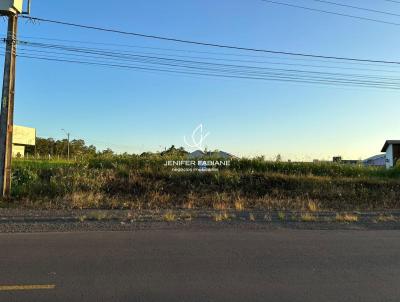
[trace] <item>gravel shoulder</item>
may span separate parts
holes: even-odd
[[[242,228],[258,230],[295,229],[322,230],[395,230],[400,229],[400,211],[368,212],[348,212],[344,213],[330,212],[266,211],[255,210],[235,211],[227,210],[223,211],[215,210],[190,210],[184,209],[149,211],[111,210],[38,210],[2,208],[0,212],[0,233],[54,232],[99,231],[131,231],[149,229],[211,229]]]

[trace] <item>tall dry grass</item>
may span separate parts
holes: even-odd
[[[82,162],[19,160],[13,161],[13,176],[12,195],[15,203],[22,206],[50,208],[127,208],[131,209],[158,208],[215,208],[221,210],[234,209],[238,211],[250,208],[286,210],[294,209],[314,212],[320,210],[340,210],[391,209],[400,207],[400,178],[399,169],[390,170],[333,164],[294,163],[268,162],[260,159],[250,160],[245,159],[232,161],[231,166],[216,173],[176,173],[163,166],[165,159],[159,157],[143,158],[136,156],[115,156],[104,158],[93,158]]]

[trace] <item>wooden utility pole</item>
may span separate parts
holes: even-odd
[[[8,29],[6,43],[6,48],[4,70],[2,95],[0,119],[0,185],[2,197],[9,197],[11,189],[11,170],[12,148],[13,124],[14,106],[15,84],[16,51],[18,14],[9,13],[8,16]]]

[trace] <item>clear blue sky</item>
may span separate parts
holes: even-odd
[[[264,155],[269,159],[279,153],[286,159],[300,160],[327,159],[339,154],[347,158],[363,158],[379,153],[385,139],[400,139],[399,113],[400,109],[400,94],[396,91],[337,87],[201,77],[142,72],[72,64],[38,61],[19,58],[17,69],[17,87],[15,113],[15,124],[37,127],[38,136],[60,138],[64,136],[60,129],[64,128],[71,132],[72,138],[82,138],[102,149],[108,147],[120,152],[133,152],[154,151],[171,145],[184,146],[183,135],[190,136],[193,129],[201,122],[210,134],[206,141],[207,148],[224,150],[242,156]],[[32,0],[32,16],[41,17],[144,33],[249,47],[340,56],[400,60],[400,26],[393,26],[315,13],[264,3],[258,0],[205,0],[133,1],[129,0],[111,1],[72,0],[66,1]],[[33,24],[21,19],[18,24],[20,37],[41,37],[168,48],[213,51],[217,50],[73,28],[43,23]],[[400,13],[400,4],[373,0],[336,0],[339,2]],[[284,0],[288,2],[369,16],[373,15],[318,4],[310,0]],[[378,18],[395,21],[391,16],[374,15]],[[2,32],[6,33],[6,22],[1,22]]]

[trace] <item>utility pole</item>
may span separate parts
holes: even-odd
[[[15,85],[16,50],[16,44],[18,15],[11,12],[8,15],[8,30],[6,42],[6,47],[2,94],[0,121],[0,185],[2,197],[9,197],[11,189],[11,170],[12,148],[13,123],[14,107]]]
[[[67,136],[67,156],[69,162],[70,159],[70,133],[65,131],[66,130],[62,129],[60,130],[64,131]]]
[[[11,192],[11,171],[12,149],[13,130],[14,108],[15,86],[16,56],[17,35],[18,21],[18,14],[29,14],[31,0],[28,0],[28,10],[23,12],[23,1],[11,0],[0,0],[0,15],[8,17],[8,25],[6,43],[6,48],[4,70],[0,118],[0,183],[1,197],[8,198]]]

